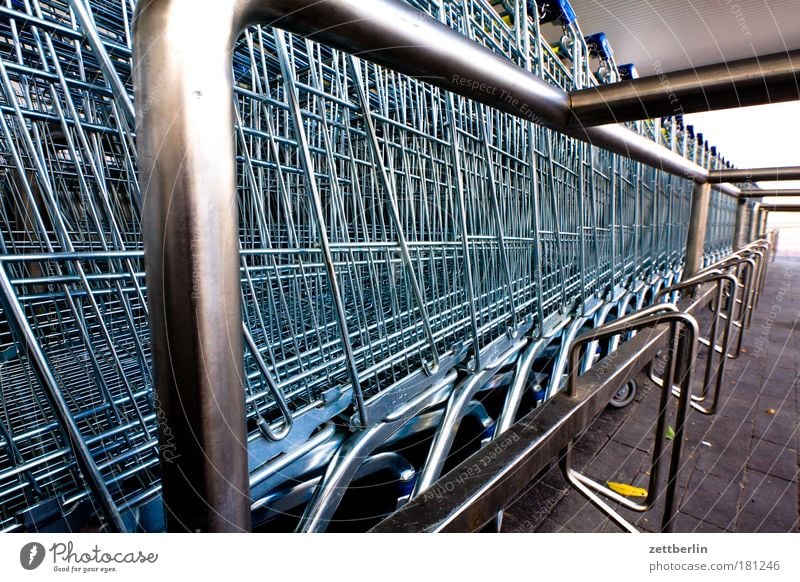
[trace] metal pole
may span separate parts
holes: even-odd
[[[792,167],[773,167],[742,169],[728,169],[712,170],[709,174],[708,181],[713,184],[722,183],[752,183],[762,181],[770,181],[795,180],[800,179],[800,166],[794,166]]]
[[[709,212],[711,188],[710,184],[696,184],[693,189],[688,231],[685,266],[683,275],[684,279],[693,276],[703,267],[704,245]]]
[[[800,211],[800,204],[766,204],[762,202],[760,206],[761,210],[765,213],[770,212],[796,212]]]
[[[234,120],[232,104],[230,48],[236,35],[225,21],[234,22],[236,2],[143,1],[138,2],[134,51],[138,57],[135,72],[140,174],[144,189],[143,232],[155,382],[162,432],[168,427],[175,448],[173,460],[162,457],[161,470],[168,531],[249,531],[250,527],[249,480],[245,418],[241,298],[238,223],[234,157]]]
[[[800,50],[799,50],[666,73],[581,90],[569,93],[573,115],[571,122],[576,128],[674,115],[796,100],[800,97],[796,73],[800,68]]]
[[[739,196],[743,198],[757,198],[788,197],[800,197],[800,189],[742,189]]]
[[[748,210],[749,210],[747,199],[740,197],[737,201],[737,206],[733,239],[732,247],[734,250],[738,250],[750,242],[746,240],[747,234],[745,231],[747,227]]]
[[[750,241],[756,240],[758,233],[758,229],[760,217],[760,204],[756,203],[751,210],[750,217],[749,227],[750,235]]]

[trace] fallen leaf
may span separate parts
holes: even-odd
[[[621,495],[628,497],[647,497],[647,490],[645,489],[627,484],[614,482],[607,482],[607,486],[613,491]]]
[[[776,414],[776,410],[772,408],[770,408],[766,410],[766,413],[771,415],[775,415]]]
[[[668,426],[665,431],[665,438],[670,441],[674,440],[675,436],[675,432],[673,427],[672,426]]]
[[[701,444],[705,446],[710,447],[712,446],[710,442],[706,441],[701,441]]]

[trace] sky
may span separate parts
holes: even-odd
[[[719,152],[738,168],[773,166],[800,166],[800,101],[768,105],[687,115],[683,117],[687,124],[695,125],[695,132],[702,132],[711,145],[716,145]],[[779,242],[779,251],[800,256],[800,213],[788,213],[780,214],[770,213],[768,228],[778,228],[781,232]],[[759,183],[763,188],[800,188],[800,181]],[[774,198],[766,201],[781,203],[800,202],[800,198]]]

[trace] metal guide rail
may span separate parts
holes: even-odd
[[[250,27],[235,43],[232,64],[238,220],[240,327],[248,480],[253,525],[262,529],[365,528],[423,491],[464,454],[495,437],[527,410],[562,390],[570,341],[580,333],[640,308],[681,278],[693,182],[309,40],[268,27]],[[70,530],[87,526],[132,531],[165,528],[160,475],[189,455],[154,388],[152,343],[142,237],[143,214],[131,87],[133,0],[7,0],[0,8],[0,283],[0,530]],[[568,91],[598,84],[592,68],[597,61],[574,18],[539,19],[535,2],[514,1],[512,25],[483,0],[409,1],[409,5],[553,85]],[[708,171],[730,166],[677,118],[628,124],[631,129]],[[736,207],[727,194],[717,193],[706,242],[707,262],[730,253]],[[391,483],[376,493],[384,504],[357,520],[347,513],[350,485],[377,480]],[[171,89],[163,86],[139,110],[156,109]],[[592,345],[598,355],[613,349],[617,341]],[[552,32],[561,39],[555,48],[544,38]]]

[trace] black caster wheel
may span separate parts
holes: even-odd
[[[610,408],[620,409],[625,407],[632,403],[636,395],[637,389],[637,383],[632,379],[631,381],[619,388],[617,392],[614,394],[609,402]]]

